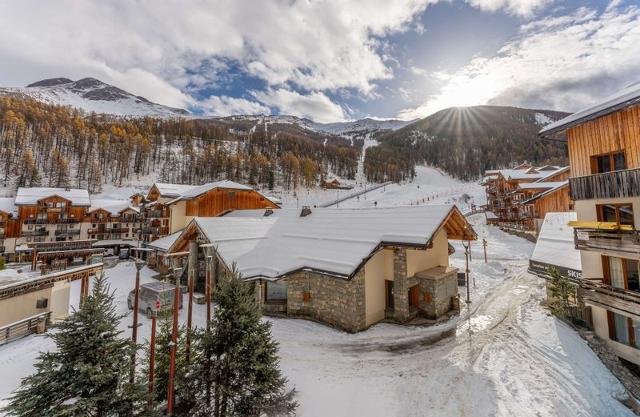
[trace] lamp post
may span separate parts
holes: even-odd
[[[167,402],[167,414],[173,417],[174,401],[175,368],[176,364],[177,337],[178,329],[178,320],[179,298],[181,296],[180,289],[180,278],[183,268],[178,267],[174,267],[172,272],[175,278],[174,300],[173,309],[173,323],[171,340],[169,344],[170,352],[169,377],[168,383]]]
[[[133,384],[135,380],[136,355],[137,353],[137,330],[139,326],[138,320],[139,304],[140,276],[140,272],[145,263],[141,259],[136,258],[135,264],[136,270],[136,274],[134,296],[133,314],[132,333],[133,351],[131,355],[131,366],[129,378],[131,384]]]
[[[469,242],[468,242],[466,246],[463,239],[462,244],[465,250],[465,271],[466,293],[466,303],[469,304],[471,303],[470,296],[469,275]]]

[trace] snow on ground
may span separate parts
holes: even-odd
[[[581,338],[568,326],[548,314],[540,304],[544,297],[544,282],[526,272],[528,258],[533,250],[533,244],[485,225],[481,214],[470,219],[480,237],[488,240],[489,263],[484,264],[481,245],[477,242],[472,243],[471,271],[475,281],[469,310],[464,304],[460,317],[434,327],[413,327],[382,323],[358,334],[348,334],[311,321],[269,317],[274,337],[280,342],[281,368],[291,383],[299,392],[299,416],[425,416],[633,416],[617,399],[623,392],[622,386],[602,364]],[[33,362],[39,350],[52,348],[51,341],[44,336],[33,335],[0,348],[0,398],[6,397],[19,383],[20,379],[33,371]],[[128,315],[119,327],[128,334],[131,315],[126,306],[126,296],[133,286],[135,271],[134,263],[124,262],[107,271],[120,311]],[[462,245],[456,241],[452,263],[459,268],[465,265]],[[205,313],[204,306],[195,305],[194,322],[202,327]],[[433,343],[433,336],[454,327],[456,335]],[[149,322],[142,316],[141,338],[149,337]],[[144,268],[142,282],[152,281],[153,271]],[[73,283],[72,300],[79,299],[79,283]],[[185,309],[180,312],[181,321],[187,319]],[[462,286],[460,292],[463,301],[466,293]]]

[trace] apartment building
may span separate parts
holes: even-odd
[[[577,220],[570,223],[574,228],[574,240],[576,248],[580,250],[582,269],[581,287],[585,304],[591,307],[593,326],[598,336],[606,341],[619,357],[640,365],[640,286],[639,273],[640,247],[640,142],[640,84],[627,88],[605,100],[546,127],[539,134],[541,138],[565,141],[568,145],[571,170],[569,181],[570,196],[574,203]]]
[[[528,164],[523,164],[510,169],[490,170],[486,171],[483,181],[487,198],[487,222],[529,231],[538,232],[546,214],[550,212],[563,212],[571,209],[568,187],[569,167],[546,166],[534,167]]]

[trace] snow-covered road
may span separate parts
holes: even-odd
[[[472,292],[470,312],[465,308],[459,318],[434,327],[414,327],[380,324],[358,334],[348,334],[310,321],[291,319],[271,319],[274,337],[280,342],[281,367],[291,383],[299,392],[300,416],[570,416],[633,416],[617,399],[623,392],[622,386],[600,362],[581,338],[565,324],[548,315],[541,305],[544,295],[544,282],[526,272],[527,260],[534,247],[531,243],[484,225],[482,214],[471,218],[477,233],[489,241],[489,264],[484,264],[481,245],[474,242],[471,269],[476,285]],[[42,336],[31,336],[0,348],[0,398],[6,397],[19,383],[19,379],[32,371],[32,363],[39,350],[52,348],[49,339]],[[126,313],[126,294],[132,288],[135,269],[132,263],[127,262],[107,271],[122,313]],[[433,335],[454,327],[456,335],[431,344]],[[453,244],[457,249],[451,260],[457,266],[463,266],[463,250],[459,244]],[[204,307],[196,305],[194,317],[197,324],[203,325]],[[149,323],[143,316],[141,332],[143,338],[149,334]],[[143,281],[151,280],[152,271],[144,269]],[[128,333],[129,316],[120,325]],[[78,289],[74,283],[74,298]]]

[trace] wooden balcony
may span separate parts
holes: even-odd
[[[80,230],[78,229],[58,229],[60,230],[55,230],[55,235],[58,236],[63,235],[67,236],[80,235]]]
[[[640,232],[636,230],[607,230],[578,227],[574,229],[574,241],[576,249],[580,250],[597,252],[605,255],[612,256],[637,258],[640,253]]]
[[[640,292],[617,288],[605,284],[598,280],[584,279],[580,281],[580,287],[585,304],[598,306],[617,313],[632,317],[635,320],[640,320]]]
[[[569,179],[570,195],[572,200],[583,200],[613,198],[640,197],[640,168],[631,169],[597,174],[579,177],[573,177]]]

